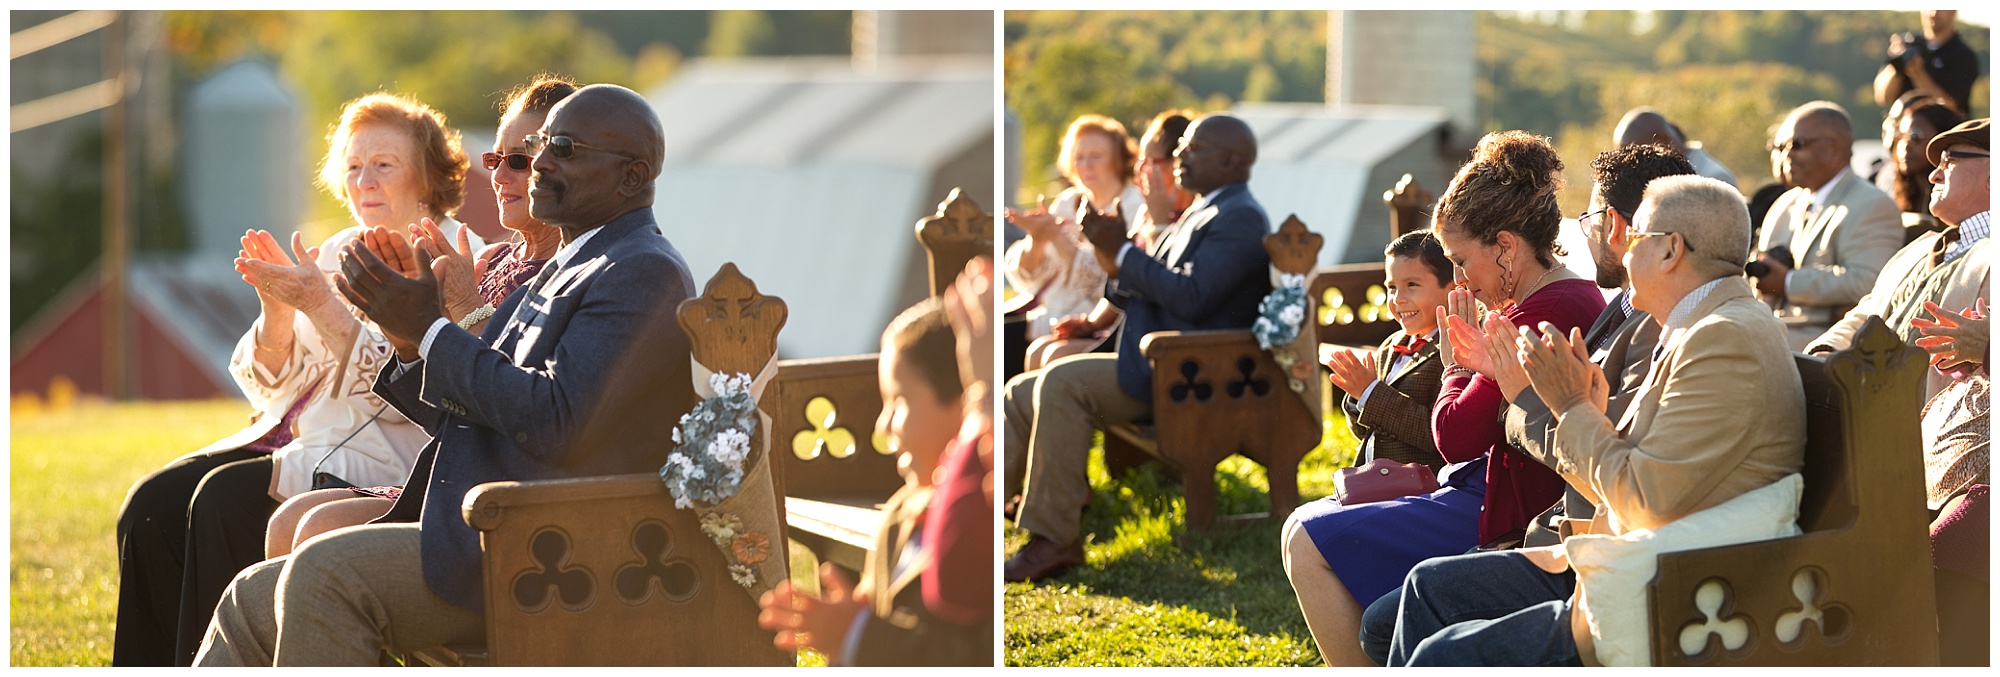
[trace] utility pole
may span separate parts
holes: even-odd
[[[116,400],[130,400],[134,392],[131,370],[131,331],[127,289],[127,268],[129,256],[129,185],[128,120],[131,86],[126,51],[129,14],[121,11],[111,20],[104,33],[104,76],[114,92],[104,119],[103,191],[102,195],[103,229],[104,322],[105,392]]]

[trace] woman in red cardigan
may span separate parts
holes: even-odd
[[[1328,665],[1369,665],[1357,642],[1361,612],[1370,602],[1396,590],[1412,567],[1427,558],[1465,553],[1478,545],[1518,538],[1530,519],[1561,497],[1563,482],[1554,472],[1506,444],[1500,417],[1506,402],[1496,382],[1459,362],[1474,355],[1453,356],[1448,340],[1438,343],[1446,368],[1432,417],[1432,433],[1446,465],[1439,477],[1441,488],[1429,494],[1358,505],[1343,505],[1331,498],[1299,507],[1286,526],[1284,555],[1307,622]],[[1556,262],[1562,163],[1546,139],[1517,130],[1483,137],[1471,161],[1461,167],[1438,204],[1433,225],[1453,266],[1456,286],[1438,320],[1454,313],[1476,327],[1485,312],[1497,313],[1519,327],[1548,322],[1563,330],[1588,326],[1605,306],[1597,287]]]

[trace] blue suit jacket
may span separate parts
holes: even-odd
[[[1127,255],[1108,296],[1127,313],[1117,347],[1119,384],[1125,393],[1142,401],[1152,401],[1152,369],[1138,347],[1142,336],[1153,331],[1249,328],[1256,318],[1260,301],[1270,292],[1269,259],[1262,240],[1272,232],[1267,215],[1242,182],[1219,188],[1201,209],[1191,209],[1146,256]]]
[[[433,435],[413,467],[404,492],[381,522],[421,521],[424,576],[429,588],[450,602],[475,611],[484,609],[480,537],[462,518],[462,504],[469,489],[482,483],[645,472],[658,468],[668,452],[671,426],[693,406],[688,340],[673,318],[679,302],[694,294],[695,285],[684,259],[660,233],[649,208],[629,212],[604,225],[564,266],[518,289],[497,309],[481,338],[452,326],[438,332],[426,358],[397,378],[385,368],[374,391]],[[639,417],[607,400],[607,391],[629,382],[642,382],[669,396],[652,400],[662,409]],[[578,441],[605,438],[604,428],[618,428],[624,445]]]

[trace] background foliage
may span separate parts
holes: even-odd
[[[1587,161],[1609,143],[1611,128],[1628,108],[1645,103],[1661,110],[1733,170],[1748,190],[1768,180],[1768,160],[1762,145],[1785,110],[1819,97],[1839,102],[1851,112],[1860,139],[1876,138],[1880,112],[1869,91],[1891,33],[1920,29],[1916,11],[1676,11],[1478,12],[1476,23],[1478,130],[1525,129],[1556,138],[1570,167],[1570,184],[1588,190]],[[1324,101],[1327,14],[1312,11],[1129,12],[1009,11],[1005,16],[1007,103],[1023,122],[1023,201],[1061,189],[1053,157],[1066,122],[1083,112],[1105,113],[1136,127],[1167,106],[1222,109],[1238,101]],[[1964,40],[1990,65],[1990,30],[1986,27],[1960,23]],[[1975,115],[1987,115],[1987,80],[1974,90]]]
[[[305,148],[299,179],[308,181],[324,152],[324,141],[343,103],[379,89],[411,96],[442,111],[453,126],[484,135],[498,122],[497,97],[536,73],[548,71],[586,82],[613,82],[644,91],[671,77],[686,56],[843,55],[849,53],[851,11],[822,10],[771,12],[757,10],[537,12],[511,11],[230,11],[166,11],[158,58],[164,58],[175,111],[188,88],[223,65],[246,58],[271,62],[300,98]],[[13,252],[28,274],[10,276],[10,327],[17,330],[100,256],[101,138],[87,134],[73,154],[25,161],[60,163],[46,186],[12,173],[10,215]],[[163,172],[141,178],[133,219],[138,251],[174,251],[186,245],[170,161]],[[308,221],[342,223],[346,213],[332,196],[315,190],[308,199]]]

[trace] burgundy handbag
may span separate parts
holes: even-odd
[[[1412,463],[1399,463],[1386,459],[1377,458],[1363,465],[1338,470],[1334,478],[1336,495],[1340,504],[1349,506],[1429,493],[1440,487],[1433,471],[1425,465]]]

